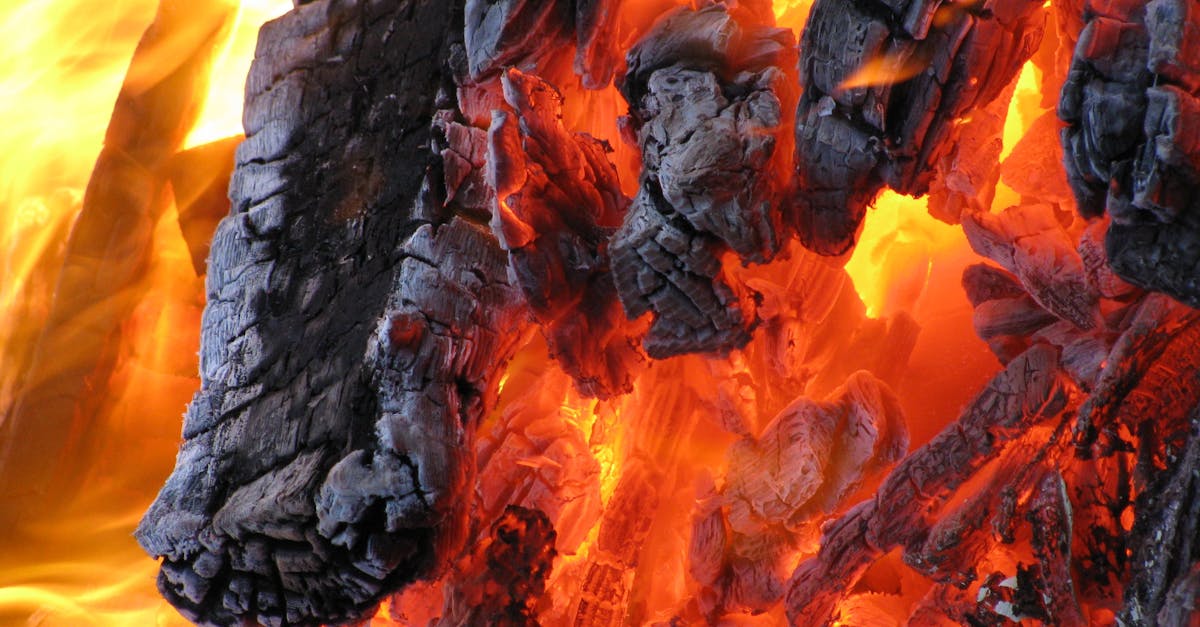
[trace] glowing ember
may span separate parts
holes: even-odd
[[[1125,282],[1106,265],[1105,218],[1076,218],[1052,101],[1081,24],[1060,5],[1026,3],[1008,12],[955,2],[900,17],[802,0],[707,5],[679,0],[587,4],[565,21],[546,3],[470,3],[464,44],[405,63],[450,57],[454,76],[437,76],[426,117],[410,129],[404,80],[367,72],[376,35],[401,52],[413,24],[385,28],[342,5],[303,2],[263,37],[269,47],[254,67],[245,154],[234,178],[235,213],[213,245],[218,304],[246,299],[239,330],[204,303],[204,260],[240,135],[243,85],[261,23],[293,8],[276,0],[214,6],[214,21],[170,28],[125,71],[155,8],[150,0],[126,0],[99,14],[84,4],[29,3],[0,9],[0,30],[12,52],[0,60],[0,146],[0,445],[25,391],[67,380],[86,398],[65,412],[63,449],[44,451],[64,489],[50,513],[0,509],[0,624],[186,625],[155,587],[186,615],[221,622],[311,623],[361,618],[372,626],[538,619],[543,624],[891,624],[1011,620],[1073,625],[1115,620],[1122,582],[1167,565],[1141,535],[1184,528],[1149,499],[1199,491],[1200,314]],[[125,86],[106,148],[118,146],[160,111],[138,99],[210,55],[206,68],[166,101],[212,79],[178,108],[161,163],[109,181],[99,165],[89,197],[127,185],[152,219],[71,258],[69,237],[119,89]],[[395,251],[398,268],[369,266],[397,283],[332,339],[308,334],[344,292],[321,269],[280,262],[283,255],[306,255],[357,271]],[[280,389],[248,385],[210,425],[211,384],[231,370],[251,383],[276,361],[294,369]],[[297,166],[319,159],[321,226],[291,214]],[[198,388],[200,328],[205,327],[205,388],[194,398],[176,471],[137,532],[150,561],[130,537],[181,445],[178,416]],[[138,275],[58,321],[62,304],[110,278],[77,258]],[[259,317],[284,290],[301,294],[304,316],[268,329]],[[826,27],[800,55],[804,74],[796,76],[796,40],[810,14]],[[317,127],[344,114],[351,125],[297,140],[295,119]],[[1189,115],[1194,100],[1171,83],[1159,97]],[[405,240],[361,244],[388,219]],[[372,146],[393,125],[418,146]],[[1086,51],[1097,73],[1111,50],[1100,36]],[[368,346],[341,363],[342,337],[359,334]],[[1156,146],[1186,134],[1163,113]],[[1196,597],[1200,571],[1192,571],[1169,594]],[[354,422],[324,424],[309,417],[346,411],[350,397]],[[261,279],[244,261],[256,254],[276,265]],[[1146,17],[1104,15],[1095,30]],[[369,250],[342,251],[333,231]],[[843,28],[871,41],[828,40]],[[1164,82],[1183,70],[1159,58]],[[393,166],[421,171],[398,183]]]

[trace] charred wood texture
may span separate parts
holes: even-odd
[[[845,592],[853,587],[871,563],[893,548],[900,546],[918,547],[925,543],[929,528],[927,520],[959,485],[1002,451],[1006,445],[1023,436],[1031,427],[1054,418],[1065,409],[1073,386],[1060,369],[1056,348],[1037,344],[1012,361],[964,411],[958,421],[900,462],[871,498],[859,504],[825,527],[818,554],[801,563],[789,581],[785,604],[790,621],[824,624],[833,619],[835,607]]]
[[[159,588],[187,617],[204,624],[312,624],[353,620],[397,586],[429,572],[463,542],[474,465],[472,440],[475,424],[493,400],[495,379],[521,334],[520,295],[506,284],[503,250],[460,198],[447,203],[441,155],[431,152],[445,126],[432,125],[436,95],[454,93],[447,62],[462,45],[445,35],[462,31],[462,15],[452,2],[339,3],[320,1],[306,4],[264,27],[247,85],[246,140],[239,148],[230,192],[234,207],[213,236],[202,337],[201,388],[188,409],[177,466],[136,532],[145,550],[163,559]]]
[[[620,224],[629,202],[620,189],[616,171],[607,158],[605,144],[585,134],[572,134],[561,125],[561,96],[546,82],[510,68],[501,79],[505,101],[512,111],[494,111],[488,142],[489,182],[497,197],[491,226],[508,254],[511,274],[548,341],[550,350],[585,395],[607,397],[630,390],[637,366],[643,361],[638,330],[625,320],[609,268],[608,239]]]
[[[800,70],[803,89],[796,117],[796,186],[792,219],[804,245],[820,254],[839,255],[852,248],[867,207],[885,185],[908,196],[927,193],[939,161],[953,149],[960,132],[958,121],[997,98],[1040,43],[1045,21],[1044,4],[1025,0],[946,3],[935,0],[817,0],[802,36]]]
[[[1087,21],[1079,37],[1058,110],[1060,118],[1069,125],[1062,134],[1066,168],[1080,213],[1088,218],[1108,213],[1112,218],[1105,244],[1111,265],[1120,276],[1144,288],[1164,292],[1192,306],[1200,306],[1200,285],[1195,278],[1200,262],[1200,137],[1196,129],[1200,127],[1200,38],[1194,25],[1200,17],[1200,4],[1187,0],[1153,0],[1149,2],[1087,3]]]
[[[539,511],[510,505],[492,526],[488,539],[477,547],[471,559],[467,584],[453,591],[448,612],[439,624],[451,627],[462,625],[494,625],[498,627],[531,627],[539,624],[536,617],[537,603],[545,591],[545,584],[555,557],[555,529],[545,514]]]
[[[868,372],[860,371],[852,376],[823,403],[801,397],[772,420],[758,437],[745,437],[730,448],[726,483],[720,495],[699,511],[690,549],[693,577],[716,597],[707,613],[718,615],[731,611],[766,611],[781,598],[787,573],[783,567],[788,553],[817,540],[819,522],[841,505],[868,475],[897,462],[908,450],[908,436],[902,411],[892,390]]]
[[[721,265],[736,257],[746,263],[770,260],[786,239],[777,207],[786,170],[788,114],[795,94],[788,73],[795,60],[790,32],[761,25],[751,13],[715,5],[696,11],[682,8],[666,16],[629,52],[621,89],[632,111],[625,123],[642,151],[643,168],[639,189],[628,215],[611,241],[612,269],[625,311],[633,319],[651,312],[653,320],[644,344],[649,355],[658,358],[692,352],[717,352],[745,346],[759,321],[756,293],[733,279]]]

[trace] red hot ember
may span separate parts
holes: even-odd
[[[200,624],[349,625],[373,615],[407,624],[471,625],[784,624],[804,625],[1189,623],[1200,591],[1200,312],[1200,200],[1200,1],[822,0],[811,2],[628,0],[312,1],[263,26],[246,90],[245,133],[228,174],[231,208],[208,239],[188,223],[197,256],[209,245],[198,391],[187,409],[176,467],[136,530],[141,547],[160,560],[159,590],[185,617]],[[866,307],[846,266],[878,263],[884,306]],[[934,218],[897,217],[896,194],[921,197]],[[21,465],[6,422],[0,465]],[[935,228],[950,234],[952,255],[930,245]]]

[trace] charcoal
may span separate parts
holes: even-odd
[[[813,6],[802,40],[800,70],[803,90],[796,116],[796,174],[793,221],[805,246],[824,255],[840,255],[852,248],[868,205],[885,185],[905,195],[926,194],[941,161],[948,158],[961,133],[957,121],[995,101],[1038,47],[1044,27],[1045,13],[1042,3],[986,1],[966,6],[919,0],[905,2],[818,0]],[[876,76],[862,76],[863,70],[875,69]],[[989,171],[980,180],[995,176]]]
[[[694,566],[693,573],[712,595],[723,598],[722,606],[709,611],[766,611],[784,593],[782,565],[792,545],[813,543],[818,533],[818,522],[841,505],[866,476],[895,463],[907,450],[908,436],[899,402],[887,385],[865,371],[854,374],[822,403],[799,398],[766,425],[759,437],[745,437],[728,450],[728,469],[718,518],[697,517],[699,538],[710,538],[702,546],[693,541],[693,555],[702,558],[729,542],[728,553],[719,561],[711,557]]]
[[[1120,617],[1123,621],[1157,624],[1161,612],[1167,611],[1166,603],[1168,599],[1178,602],[1178,592],[1194,588],[1191,571],[1200,555],[1196,541],[1200,517],[1197,477],[1200,472],[1200,403],[1192,405],[1186,426],[1187,432],[1186,444],[1168,459],[1135,503],[1135,520],[1131,534],[1131,572]]]
[[[358,619],[397,586],[432,573],[457,552],[465,537],[474,469],[473,434],[526,322],[519,293],[506,282],[504,253],[486,226],[475,221],[464,191],[448,203],[438,137],[449,127],[433,123],[437,93],[454,93],[447,61],[461,27],[461,10],[442,2],[347,4],[317,0],[265,25],[247,83],[246,140],[238,149],[231,188],[232,210],[213,235],[202,332],[201,386],[186,414],[177,466],[137,529],[137,539],[148,552],[163,559],[159,589],[185,614],[201,624],[322,624]]]
[[[444,615],[437,624],[450,627],[461,625],[495,625],[499,627],[531,627],[537,625],[537,605],[545,591],[545,585],[555,557],[555,529],[543,512],[510,505],[492,525],[489,537],[478,546],[468,566],[467,582],[453,590]]]
[[[510,273],[547,339],[550,350],[585,395],[607,397],[630,391],[633,377],[644,358],[639,348],[640,330],[625,320],[609,266],[606,243],[624,216],[629,201],[621,192],[615,168],[608,160],[603,143],[587,135],[568,133],[561,122],[561,97],[553,87],[537,78],[511,69],[502,76],[504,95],[513,112],[496,111],[488,137],[489,184],[498,198],[491,227],[508,254]]]
[[[477,81],[508,66],[532,63],[544,55],[553,54],[564,45],[569,45],[573,36],[574,11],[571,2],[564,0],[465,0],[465,48],[471,80]]]
[[[869,565],[895,546],[914,546],[928,535],[926,516],[946,499],[951,492],[1002,450],[1003,444],[1019,437],[1034,424],[1052,418],[1065,409],[1072,385],[1059,369],[1055,348],[1038,344],[1013,361],[965,409],[959,419],[925,445],[904,458],[884,480],[874,497],[857,505],[824,527],[819,554],[801,562],[792,575],[784,602],[790,621],[827,622],[838,600],[851,589]]]
[[[1080,214],[1089,217],[1112,215],[1105,246],[1112,269],[1122,278],[1139,287],[1165,293],[1191,306],[1200,306],[1200,287],[1195,278],[1200,262],[1200,198],[1196,191],[1200,178],[1200,140],[1196,130],[1200,121],[1200,74],[1192,55],[1200,47],[1193,23],[1200,14],[1194,3],[1180,0],[1152,0],[1148,2],[1108,3],[1091,9],[1078,40],[1058,109],[1058,115],[1068,125],[1062,133],[1066,169]]]
[[[631,109],[629,124],[642,151],[643,171],[634,204],[611,242],[612,266],[618,292],[627,314],[633,319],[652,312],[653,322],[643,344],[655,359],[690,352],[723,352],[746,345],[757,323],[757,295],[722,269],[728,255],[749,263],[773,259],[785,239],[777,206],[786,169],[786,131],[794,90],[787,79],[793,56],[789,32],[756,24],[743,13],[731,13],[719,4],[699,10],[680,9],[662,18],[629,52],[621,89]]]

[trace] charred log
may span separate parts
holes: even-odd
[[[1149,2],[1111,3],[1089,7],[1088,20],[1079,38],[1059,106],[1059,117],[1068,124],[1062,135],[1067,173],[1081,214],[1090,218],[1107,212],[1113,217],[1105,245],[1112,268],[1126,280],[1144,288],[1164,292],[1192,306],[1200,306],[1200,286],[1194,278],[1200,261],[1200,195],[1195,191],[1200,180],[1200,143],[1194,130],[1200,122],[1200,70],[1195,63],[1200,47],[1193,25],[1200,12],[1193,1],[1153,0]]]
[[[792,92],[785,68],[791,67],[791,35],[785,30],[759,25],[747,11],[731,13],[721,4],[696,11],[681,9],[667,16],[630,51],[620,89],[632,108],[628,124],[642,150],[642,179],[632,209],[611,241],[614,277],[626,312],[632,319],[653,312],[653,320],[644,346],[656,359],[689,352],[720,352],[745,345],[758,322],[756,293],[733,280],[721,265],[735,253],[744,263],[771,260],[786,238],[777,206],[786,165],[786,130]]]
[[[1041,3],[992,1],[964,4],[919,0],[905,2],[820,0],[814,4],[801,44],[801,79],[803,91],[796,117],[796,184],[793,219],[804,245],[820,254],[839,255],[852,248],[867,207],[885,185],[903,194],[919,195],[927,192],[938,162],[949,153],[959,132],[957,121],[975,109],[986,106],[1002,92],[1040,43],[1046,15]]]
[[[454,92],[448,60],[461,45],[444,34],[462,32],[462,15],[452,2],[337,3],[307,3],[264,27],[248,83],[245,142],[239,147],[231,189],[233,209],[213,237],[202,339],[202,387],[188,409],[177,467],[136,533],[148,552],[164,558],[159,588],[186,616],[200,623],[314,624],[355,619],[402,582],[424,575],[462,543],[473,472],[473,427],[493,399],[496,376],[520,335],[519,299],[504,277],[504,254],[485,226],[453,214],[473,215],[456,200],[446,205],[442,159],[430,150],[435,95]]]

